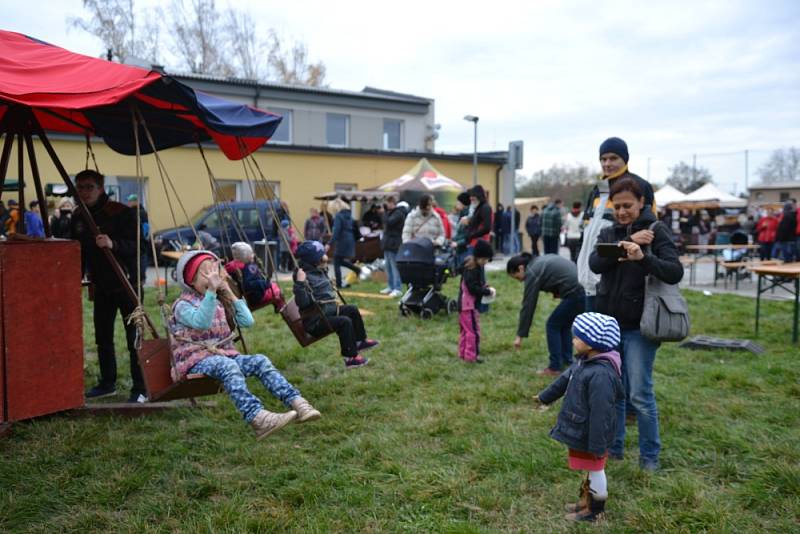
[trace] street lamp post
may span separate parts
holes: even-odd
[[[478,116],[469,115],[465,115],[464,120],[474,123],[474,139],[473,162],[473,188],[477,183],[477,125],[479,120]]]

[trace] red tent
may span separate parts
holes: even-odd
[[[0,30],[0,124],[16,104],[31,108],[40,125],[47,131],[98,135],[115,151],[129,155],[135,154],[131,103],[139,109],[153,137],[156,150],[202,141],[214,140],[229,159],[241,159],[265,143],[280,123],[281,117],[255,108],[230,102],[196,91],[174,79],[156,72],[77,54],[22,34]],[[152,152],[144,133],[140,133],[139,145],[142,153]]]

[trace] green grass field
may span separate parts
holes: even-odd
[[[16,424],[11,435],[0,442],[0,532],[556,532],[593,527],[572,525],[562,518],[562,505],[576,497],[581,475],[567,469],[565,448],[547,436],[558,410],[536,411],[530,398],[549,382],[533,373],[547,362],[542,326],[555,301],[543,295],[531,335],[518,353],[512,347],[522,286],[501,273],[489,274],[500,296],[482,320],[484,365],[466,365],[457,358],[458,319],[441,315],[430,321],[399,317],[395,301],[360,298],[351,299],[372,314],[365,318],[369,334],[382,340],[368,367],[345,372],[334,336],[302,350],[272,310],[260,310],[247,337],[250,348],[265,353],[323,414],[321,421],[289,427],[258,443],[224,394],[214,397],[216,405],[199,409],[179,409],[142,418],[75,418],[57,415]],[[662,471],[652,475],[639,471],[635,428],[629,427],[625,461],[608,464],[609,498],[603,530],[626,532],[797,532],[800,526],[800,348],[790,345],[791,303],[767,302],[761,338],[767,354],[683,351],[668,343],[657,353],[655,378],[663,438]],[[689,294],[694,333],[732,337],[752,337],[755,301],[735,296]],[[122,376],[118,400],[124,400],[129,382],[121,328],[117,345]],[[87,343],[86,384],[93,385],[97,370],[93,343]],[[250,388],[265,400],[266,408],[281,408],[253,381]],[[88,313],[84,339],[94,340]],[[357,285],[359,290],[377,292],[379,284]],[[458,284],[451,282],[445,288],[452,295]],[[153,312],[154,293],[147,294]]]

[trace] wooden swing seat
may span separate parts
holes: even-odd
[[[176,382],[172,379],[172,361],[171,348],[169,339],[159,338],[160,339],[144,340],[138,352],[138,359],[143,374],[149,402],[153,402],[192,398],[216,394],[222,391],[222,386],[220,382],[203,374],[188,374],[186,378]]]
[[[293,296],[279,311],[283,319],[301,346],[306,347],[332,333],[331,331],[319,336],[313,336],[306,331],[303,322],[304,318],[299,309]]]

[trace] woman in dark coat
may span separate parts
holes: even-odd
[[[358,274],[361,272],[360,268],[349,260],[355,256],[355,247],[354,224],[351,213],[350,205],[342,199],[338,204],[339,210],[335,215],[333,224],[332,235],[329,246],[334,247],[334,271],[337,288],[348,287],[342,283],[341,267],[343,266]]]
[[[615,224],[602,230],[597,243],[617,243],[628,253],[625,258],[600,257],[596,249],[589,258],[590,269],[601,276],[596,295],[596,311],[613,317],[618,321],[621,331],[621,341],[618,348],[623,362],[623,381],[631,403],[636,410],[639,432],[640,468],[651,471],[659,469],[660,440],[658,414],[652,379],[653,365],[659,344],[644,337],[638,329],[643,311],[646,276],[652,275],[669,284],[677,284],[683,276],[683,269],[669,229],[657,221],[651,210],[645,210],[644,192],[634,179],[622,178],[611,187],[610,198],[614,212]],[[617,438],[610,450],[611,458],[623,458],[625,430],[625,400],[617,403]]]
[[[396,261],[396,256],[402,241],[402,233],[407,213],[404,207],[397,205],[397,198],[393,196],[388,196],[385,201],[386,204],[384,216],[384,229],[381,244],[385,259],[388,282],[387,287],[380,291],[383,294],[388,294],[394,297],[398,297],[402,294],[401,290],[402,284]]]

